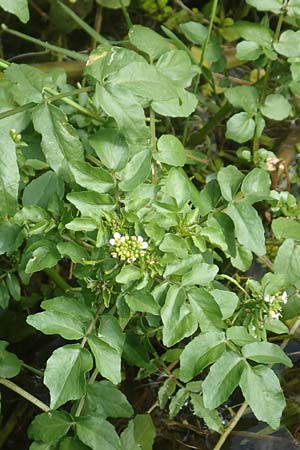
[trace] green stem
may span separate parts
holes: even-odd
[[[71,9],[66,5],[60,1],[58,2],[60,6],[64,11],[67,14],[95,41],[101,44],[105,44],[109,41],[102,36],[83,20]]]
[[[100,118],[94,113],[90,110],[80,105],[74,101],[68,98],[64,98],[68,96],[64,96],[60,94],[59,94],[50,88],[44,88],[44,91],[49,93],[54,96],[53,97],[46,100],[53,101],[58,99],[62,99],[62,101],[77,110],[83,114],[88,116],[99,121],[100,121]]]
[[[42,371],[31,366],[23,362],[21,362],[21,366],[28,370],[29,371],[39,376],[39,377],[43,377],[44,375],[43,371]]]
[[[152,154],[153,156],[156,152],[156,131],[155,118],[155,114],[154,110],[150,107],[150,136],[151,142]],[[152,181],[155,185],[157,182],[157,163],[154,159],[152,165]]]
[[[119,0],[124,17],[127,25],[128,29],[131,29],[133,25],[133,24],[130,17],[126,7],[125,8],[124,2],[123,0]]]
[[[3,378],[0,378],[0,384],[1,384],[13,391],[27,400],[45,412],[51,411],[50,410],[49,406],[44,403],[11,381]]]
[[[267,65],[266,72],[264,79],[263,87],[262,92],[261,99],[261,103],[263,103],[266,97],[267,93],[267,89],[271,71],[272,65],[272,60],[269,60]],[[278,20],[276,28],[274,35],[273,43],[278,41],[279,39],[280,33],[284,18],[285,14],[284,11],[281,15],[280,13]]]
[[[0,120],[13,115],[17,114],[21,112],[28,111],[34,108],[36,104],[32,102],[0,113]],[[83,87],[85,88],[74,89],[74,90],[63,93],[58,94],[51,97],[47,98],[47,101],[55,101],[63,99],[66,97],[75,96],[81,93],[86,92],[93,90],[93,88],[89,87]],[[47,88],[44,88],[45,92],[47,91]]]
[[[236,285],[247,297],[250,297],[246,290],[240,285],[240,283],[233,278],[228,275],[224,274],[221,274],[216,277],[218,278],[225,279]]]
[[[44,271],[53,282],[64,291],[67,291],[71,289],[71,287],[60,275],[54,268],[47,268],[49,269],[44,269]]]
[[[247,409],[248,407],[247,401],[246,403],[245,401],[239,409],[237,413],[233,418],[228,426],[220,438],[213,450],[220,450],[223,445],[231,432],[235,427]]]
[[[62,54],[76,60],[78,60],[86,62],[89,58],[87,56],[77,52],[67,49],[54,45],[48,43],[40,40],[31,36],[25,34],[13,29],[8,28],[5,24],[2,24],[2,30],[5,32],[20,38],[21,39],[26,40],[44,48],[45,48],[55,53]]]
[[[4,119],[13,115],[17,114],[21,112],[28,111],[31,109],[33,109],[36,105],[36,104],[32,102],[26,104],[0,113],[0,120]]]
[[[218,3],[218,0],[213,0],[212,10],[210,20],[208,32],[207,36],[203,45],[200,59],[199,64],[200,69],[202,70],[206,49],[211,37],[211,36],[213,25],[216,15]],[[189,129],[190,117],[190,115],[186,120],[183,133],[182,142],[183,140],[183,145],[185,145],[187,138]],[[198,73],[195,79],[193,91],[195,95],[197,92],[201,73]]]

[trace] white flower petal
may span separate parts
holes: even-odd
[[[117,232],[116,231],[113,235],[115,239],[120,239],[121,235],[121,234]]]
[[[148,243],[144,241],[145,242],[142,242],[141,248],[144,249],[148,248]]]
[[[143,242],[144,241],[142,236],[137,236],[138,243],[139,242]]]
[[[109,242],[109,244],[113,246],[114,244],[115,246],[115,239],[110,239]]]

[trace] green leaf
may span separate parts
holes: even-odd
[[[152,450],[155,436],[156,432],[151,416],[147,414],[138,414],[134,419],[130,421],[127,428],[122,432],[121,436],[122,450]]]
[[[234,326],[227,329],[226,334],[227,338],[234,342],[234,344],[238,345],[239,346],[243,346],[249,343],[251,343],[255,342],[255,338],[249,334],[245,326]]]
[[[15,248],[15,245],[18,241],[18,237],[20,233],[21,229],[19,226],[11,222],[6,221],[0,224],[0,255],[10,251]]]
[[[56,265],[58,261],[59,261],[61,257],[53,243],[49,241],[46,245],[36,248],[33,252],[31,257],[27,263],[25,270],[28,274],[43,270],[46,268],[50,268]]]
[[[211,368],[209,373],[203,383],[203,394],[204,406],[209,409],[213,409],[217,407],[227,400],[231,394],[239,384],[242,373],[245,366],[245,363],[238,353],[229,351],[224,353],[214,364]]]
[[[74,242],[60,242],[57,244],[57,248],[61,256],[70,258],[74,263],[81,263],[85,261],[90,259],[90,256],[86,249],[78,244]]]
[[[267,367],[261,365],[253,367],[247,365],[242,374],[240,382],[240,387],[245,398],[258,420],[266,422],[274,429],[279,428],[282,412],[286,405],[283,393],[278,379],[273,370]]]
[[[246,112],[242,112],[233,115],[227,122],[227,126],[226,137],[235,141],[239,143],[243,143],[249,140],[254,136],[255,128],[255,123],[251,116]]]
[[[149,55],[151,62],[158,58],[164,53],[171,50],[171,45],[169,41],[165,38],[151,29],[140,25],[135,25],[130,28],[129,35],[128,35],[131,43],[140,50]]]
[[[151,105],[152,109],[157,113],[163,116],[176,117],[187,117],[191,115],[197,107],[198,101],[197,97],[193,93],[189,92],[182,88],[178,86],[176,89],[177,97],[167,100],[153,101]]]
[[[264,52],[258,43],[251,41],[242,41],[237,44],[236,49],[236,55],[239,60],[244,61],[254,61],[258,59],[261,55]]]
[[[163,163],[174,166],[179,166],[181,167],[185,165],[186,161],[186,155],[184,147],[180,141],[177,137],[172,135],[165,134],[161,135],[157,142],[157,146],[158,152],[153,155],[155,159]]]
[[[228,291],[224,290],[215,289],[211,291],[210,292],[210,293],[214,298],[217,303],[218,304],[222,314],[222,317],[224,320],[230,318],[233,314],[235,310],[239,303],[239,297],[233,292]]]
[[[14,354],[5,350],[8,345],[9,345],[8,342],[4,341],[0,341],[0,377],[5,378],[12,378],[16,376],[20,372],[21,368],[21,364],[17,356]]]
[[[22,203],[23,201],[23,206],[27,206],[36,205],[46,209],[50,200],[52,199],[55,194],[57,194],[59,198],[62,198],[64,194],[64,183],[55,173],[51,171],[47,171],[27,184],[23,192]]]
[[[79,439],[67,437],[60,442],[59,450],[90,450],[90,447],[88,447],[82,443]]]
[[[78,417],[76,420],[76,428],[77,434],[80,440],[90,448],[94,450],[121,450],[120,439],[116,432],[114,427],[109,422],[102,418],[89,416],[84,417]]]
[[[286,98],[279,94],[271,94],[266,97],[264,104],[260,108],[263,115],[271,119],[280,121],[285,119],[291,114],[292,110],[291,106],[289,102]]]
[[[160,73],[156,68],[146,62],[133,62],[120,69],[118,72],[110,75],[106,81],[105,85],[110,91],[115,90],[120,91],[126,94],[127,91],[136,96],[154,101],[169,100],[177,97],[177,90],[173,83]]]
[[[215,277],[219,270],[218,266],[213,264],[199,263],[195,264],[189,272],[183,275],[182,282],[182,286],[198,285],[203,286],[208,284],[213,281]]]
[[[17,301],[19,301],[21,297],[21,289],[19,281],[15,274],[11,273],[8,273],[7,275],[6,282],[9,292],[13,298]]]
[[[264,229],[260,218],[256,210],[250,205],[246,203],[235,203],[237,204],[230,203],[226,211],[233,221],[235,225],[236,234],[238,241],[242,244],[248,249],[252,251],[258,255],[264,255],[266,251],[265,246]]]
[[[246,0],[246,3],[260,11],[270,11],[279,14],[283,5],[283,0]]]
[[[232,266],[237,268],[243,272],[245,272],[250,269],[252,263],[253,257],[253,256],[252,252],[245,247],[243,246],[238,245],[236,248],[236,256],[230,258]]]
[[[225,334],[222,332],[210,332],[206,333],[203,333],[194,338],[184,349],[180,357],[180,373],[179,378],[186,383],[202,372],[202,370],[217,360],[225,350]]]
[[[160,307],[159,303],[155,299],[146,289],[136,290],[125,296],[125,300],[127,304],[131,310],[136,311],[150,313],[155,315],[159,315]]]
[[[183,88],[185,88],[191,85],[192,80],[197,73],[199,73],[199,68],[191,63],[191,60],[189,56],[186,51],[180,50],[172,50],[160,56],[156,64],[157,70],[166,77],[171,79],[177,85]]]
[[[267,342],[256,342],[250,343],[245,345],[242,349],[242,353],[245,358],[252,360],[259,363],[270,364],[274,364],[276,363],[285,365],[292,368],[293,364],[289,357],[287,357],[283,350],[278,345]]]
[[[76,400],[80,398],[84,395],[86,387],[86,373],[92,369],[93,365],[93,361],[89,352],[78,344],[70,344],[59,348],[53,352],[50,358],[48,359],[46,368],[44,374],[44,383],[48,388],[50,392],[50,409],[56,409],[70,400]]]
[[[238,192],[239,188],[244,176],[235,166],[231,165],[221,169],[218,173],[217,178],[221,191],[222,195],[225,200],[229,201],[233,200],[234,196]]]
[[[13,96],[16,102],[21,105],[32,102],[39,104],[43,101],[43,90],[47,85],[52,88],[53,84],[50,76],[38,69],[29,65],[12,63],[5,71],[5,78],[11,81],[13,85]],[[1,6],[1,0],[0,1]]]
[[[172,346],[183,339],[193,334],[197,328],[198,324],[188,305],[185,302],[185,293],[183,289],[174,285],[169,288],[165,302],[165,303],[161,310],[161,316],[164,327],[163,328],[163,343],[168,347]]]
[[[19,184],[20,177],[19,172],[16,155],[16,148],[15,144],[8,134],[2,130],[0,133],[0,216],[11,215],[17,210],[17,204]]]
[[[287,6],[287,12],[288,16],[294,17],[293,16],[299,17],[300,13],[300,5],[299,0],[290,0]]]
[[[289,218],[281,217],[280,218],[274,219],[271,224],[273,233],[277,239],[285,239],[287,238],[291,239],[300,240],[300,223],[295,220]]]
[[[176,379],[174,378],[167,378],[164,382],[159,389],[158,393],[158,397],[159,403],[161,409],[165,408],[166,405],[170,397],[172,396],[176,389]]]
[[[128,283],[128,282],[137,280],[142,277],[141,271],[139,268],[133,265],[125,265],[116,277],[116,282],[119,283]]]
[[[107,43],[98,47],[91,52],[84,72],[88,79],[92,78],[93,85],[98,80],[102,85],[109,74],[119,71],[123,67],[132,62],[145,62],[144,58],[136,52],[123,47],[112,46]]]
[[[181,388],[176,392],[175,396],[172,397],[169,407],[169,414],[171,419],[172,419],[177,415],[184,405],[188,399],[189,397],[189,392],[186,388]]]
[[[270,194],[270,179],[269,174],[264,170],[259,168],[255,168],[250,172],[248,173],[244,179],[241,187],[241,191],[243,192],[245,198],[248,202],[253,203],[269,198]]]
[[[220,309],[218,305],[212,296],[203,288],[199,288],[193,287],[188,293],[188,298],[191,305],[194,317],[196,318],[200,326],[202,332],[211,331],[219,331],[222,327],[222,314]]]
[[[82,415],[90,415],[96,417],[102,416],[104,418],[108,417],[117,418],[128,418],[132,416],[134,412],[132,407],[123,393],[115,386],[111,382],[104,380],[99,382],[97,381],[92,384],[87,384],[87,389],[84,406],[82,411]]]
[[[299,57],[300,55],[300,31],[299,31],[288,30],[283,32],[280,36],[279,41],[274,43],[273,45],[275,49],[278,53],[287,57]]]
[[[125,137],[128,143],[133,144],[139,143],[140,144],[147,145],[150,136],[149,129],[146,125],[144,111],[135,96],[128,90],[124,93],[120,92],[115,89],[110,90],[103,86],[97,83],[95,94],[95,102],[97,106],[102,108],[107,115],[114,118],[120,130]]]
[[[90,322],[94,319],[94,315],[89,307],[85,303],[81,298],[75,298],[64,296],[61,296],[45,300],[41,303],[41,307],[45,310],[48,311],[61,313],[68,314],[72,317],[76,319],[81,319],[81,320]]]
[[[204,26],[198,22],[189,21],[179,25],[180,29],[188,40],[193,43],[203,45],[207,37],[208,33],[208,29]]]
[[[280,320],[268,318],[265,323],[266,330],[270,331],[277,334],[288,334],[289,332],[289,328],[282,322]]]
[[[81,212],[83,216],[89,217],[93,217],[99,219],[103,214],[103,212],[107,212],[111,211],[115,207],[113,199],[110,195],[106,194],[100,194],[95,192],[89,191],[83,191],[79,192],[72,192],[67,195],[67,199]]]
[[[226,89],[225,96],[230,103],[236,108],[240,108],[246,111],[247,113],[252,114],[256,112],[258,107],[259,101],[259,95],[257,89],[251,86],[237,86],[235,87]]]
[[[98,226],[98,222],[95,220],[91,218],[87,217],[79,217],[74,219],[70,222],[65,225],[66,228],[73,231],[83,231],[88,232],[96,230]]]
[[[217,411],[215,410],[210,410],[206,408],[205,408],[202,396],[199,394],[191,394],[191,402],[193,406],[194,410],[194,414],[203,419],[207,426],[211,429],[221,434],[223,430],[223,426],[222,421]]]
[[[128,158],[128,147],[126,142],[123,136],[117,130],[113,129],[105,129],[103,128],[95,134],[89,138],[89,143],[94,149],[102,163],[108,168],[115,171],[120,170],[124,168],[127,162]]]
[[[119,173],[121,180],[119,184],[120,189],[124,191],[131,191],[144,182],[148,177],[150,173],[151,163],[151,152],[149,148],[145,148],[134,155],[127,164],[125,168]]]
[[[67,434],[72,424],[72,418],[67,412],[61,411],[53,411],[50,413],[45,413],[37,415],[31,423],[28,429],[28,435],[30,439],[40,441],[46,443],[54,443],[58,442],[61,438]]]
[[[28,4],[27,0],[0,0],[0,7],[1,7],[6,11],[15,15],[19,18],[21,22],[25,23],[28,22],[29,18],[29,13]]]
[[[73,175],[77,184],[89,190],[94,191],[100,193],[104,193],[109,191],[113,189],[115,185],[114,179],[110,173],[104,169],[97,167],[95,167],[90,164],[86,162],[76,161],[72,161],[70,164],[70,168]]]
[[[259,23],[255,23],[246,21],[238,21],[234,23],[234,27],[239,33],[242,38],[248,41],[252,41],[265,48],[270,48],[273,40],[273,32],[270,28]]]
[[[74,160],[83,160],[83,148],[78,135],[74,128],[68,123],[68,120],[64,113],[58,108],[51,104],[44,103],[36,107],[33,113],[33,124],[36,131],[42,135],[42,141],[41,146],[44,154],[49,165],[57,174],[67,181],[71,181],[73,177],[69,167],[69,161]]]
[[[93,354],[95,358],[96,366],[102,376],[110,381],[115,384],[119,384],[121,381],[121,356],[118,350],[113,347],[103,339],[94,335],[90,335],[88,338],[88,342]]]
[[[163,252],[169,253],[173,253],[179,258],[186,258],[188,255],[188,247],[186,241],[180,236],[174,235],[176,234],[166,233],[159,247],[159,249]]]
[[[57,334],[68,340],[80,339],[85,335],[86,328],[85,324],[81,320],[66,313],[59,311],[44,311],[27,317],[26,322],[33,327],[47,335]]]
[[[0,285],[0,306],[3,310],[8,308],[10,299],[10,294],[8,289],[7,286],[3,285]]]
[[[275,274],[280,274],[284,275],[287,283],[291,285],[297,282],[299,278],[300,268],[300,245],[298,245],[291,239],[286,239],[281,246],[280,246],[274,262],[274,270]]]

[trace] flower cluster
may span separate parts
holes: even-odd
[[[288,296],[286,291],[285,291],[280,295],[281,294],[271,295],[273,296],[267,295],[264,297],[264,301],[269,305],[269,316],[270,318],[278,320],[279,319],[281,315],[282,309],[281,304],[286,304],[288,300]]]
[[[140,236],[134,236],[122,235],[117,232],[115,232],[112,239],[109,240],[109,244],[113,247],[113,251],[111,253],[112,257],[119,258],[124,261],[126,260],[129,263],[133,262],[142,257],[146,254],[146,250],[148,247],[148,243]]]

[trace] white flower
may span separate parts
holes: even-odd
[[[117,232],[116,231],[113,235],[115,239],[120,239],[121,238],[121,234]]]
[[[268,303],[270,302],[270,297],[271,296],[267,295],[264,297],[264,301]]]
[[[115,239],[110,239],[109,242],[110,245],[114,246],[115,244]]]
[[[269,313],[271,318],[277,320],[279,319],[281,314],[279,313],[281,312],[270,311],[270,313]]]
[[[137,236],[137,241],[139,242],[143,242],[144,241],[142,236]]]
[[[282,302],[285,304],[287,304],[288,298],[287,292],[285,290],[282,294],[281,299],[282,297]]]
[[[144,249],[148,248],[148,243],[146,242],[142,242],[141,248]]]

